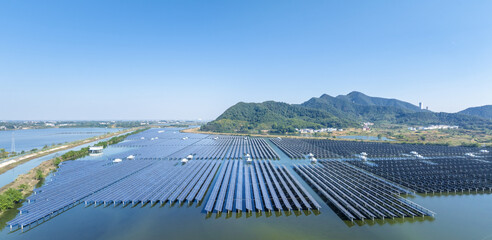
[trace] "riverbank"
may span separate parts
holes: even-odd
[[[44,161],[39,165],[30,170],[28,173],[19,175],[14,181],[0,188],[0,197],[4,194],[11,189],[22,192],[22,198],[29,196],[37,185],[44,180],[44,178],[57,169],[58,165],[63,161],[74,160],[81,157],[88,155],[88,148],[82,148],[81,150],[68,152],[59,157],[57,157]],[[127,136],[140,132],[147,128],[139,127],[137,128],[127,129],[127,130],[112,134],[105,138],[113,137],[108,140],[97,144],[104,147],[123,141]],[[0,211],[0,218],[2,216],[5,211]],[[6,201],[4,198],[2,201]],[[120,135],[125,133],[125,135]]]
[[[140,128],[131,128],[120,131],[112,133],[106,134],[101,135],[82,140],[76,141],[49,149],[40,151],[35,153],[31,153],[23,156],[16,157],[7,161],[0,163],[0,174],[2,174],[9,170],[14,168],[19,165],[27,162],[31,160],[51,154],[61,151],[69,149],[89,143],[97,141],[129,132],[136,130]]]

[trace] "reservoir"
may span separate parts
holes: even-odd
[[[121,130],[121,128],[49,128],[45,129],[34,129],[18,130],[0,131],[0,147],[7,151],[11,151],[12,137],[14,138],[15,144],[15,152],[28,151],[34,149],[41,149],[46,145],[50,146],[55,144],[70,142],[84,139]]]
[[[15,217],[16,210],[0,219],[1,226],[0,239],[168,239],[342,239],[490,239],[492,235],[492,218],[488,217],[488,213],[492,212],[492,196],[490,192],[474,193],[412,195],[404,197],[437,213],[434,217],[423,217],[346,221],[336,214],[336,210],[317,194],[295,171],[290,171],[293,175],[321,206],[321,210],[282,211],[242,213],[206,213],[205,206],[211,194],[212,182],[202,203],[176,202],[172,203],[116,204],[79,204],[46,220],[23,229],[16,228],[12,231],[4,224]],[[191,146],[200,147],[218,140],[212,137],[181,135],[172,129],[163,133],[155,132],[146,136],[130,136],[128,140],[104,150],[104,155],[98,158],[86,158],[75,161],[110,161],[114,156],[125,157],[140,146],[148,146],[148,151],[138,151],[136,156],[143,159],[132,161],[158,161],[144,159],[155,155],[156,151],[191,142]],[[270,141],[269,146],[277,153],[278,159],[269,161],[289,167],[299,164],[309,164],[307,159],[292,160]],[[172,157],[177,151],[171,151],[164,153]],[[161,161],[168,161],[180,165],[179,161],[162,159]],[[235,141],[244,140],[236,137]],[[209,151],[202,151],[203,155]]]

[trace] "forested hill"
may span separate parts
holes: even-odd
[[[282,103],[280,102],[268,101],[261,103],[248,103],[240,102],[228,109],[214,121],[203,126],[202,130],[208,131],[225,132],[248,132],[262,130],[267,130],[278,133],[294,132],[296,128],[312,128],[316,129],[329,126],[339,128],[350,127],[354,127],[358,125],[356,121],[346,118],[340,118],[329,112],[323,110],[308,108],[301,105]]]
[[[391,99],[376,97],[371,97],[364,94],[360,92],[354,91],[346,95],[340,95],[336,97],[338,98],[358,105],[369,106],[373,106],[392,107],[405,110],[414,111],[423,111],[419,107],[410,103],[403,101],[395,99]],[[329,96],[324,94],[321,98],[324,96]]]
[[[258,133],[262,131],[268,131],[274,133],[294,132],[296,128],[311,128],[316,129],[328,127],[337,128],[360,127],[362,122],[368,121],[378,123],[389,123],[411,125],[419,125],[438,124],[457,125],[463,128],[480,129],[492,127],[492,121],[479,117],[455,113],[437,113],[421,109],[414,105],[400,100],[375,97],[371,97],[359,92],[351,92],[350,94],[333,97],[325,94],[317,98],[315,97],[301,104],[293,104],[271,101],[260,103],[247,103],[241,102],[229,108],[215,120],[204,125],[200,128],[205,131],[224,132]]]
[[[459,113],[473,116],[476,116],[487,119],[492,120],[492,105],[483,105],[485,106],[467,108],[467,109],[464,110],[459,112]]]

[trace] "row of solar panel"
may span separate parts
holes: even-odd
[[[349,161],[349,163],[382,177],[414,190],[420,193],[439,193],[481,191],[492,191],[492,161],[488,161],[483,159],[474,159],[462,157],[454,157],[452,158],[438,158],[423,160],[412,159],[402,160],[372,160],[370,164],[359,161]]]
[[[307,154],[312,153],[317,159],[340,158],[352,158],[364,151],[370,158],[403,157],[408,157],[410,152],[415,152],[423,156],[430,157],[455,156],[463,156],[468,153],[473,152],[478,156],[491,156],[491,149],[471,147],[454,147],[434,145],[397,144],[393,143],[369,142],[309,139],[300,139],[274,138],[270,140],[284,152],[288,156],[293,159],[303,159]]]
[[[84,199],[92,194],[101,190],[115,183],[152,165],[152,162],[144,162],[128,161],[128,162],[116,164],[96,164],[92,166],[88,165],[84,167],[79,167],[79,174],[75,174],[71,173],[58,175],[56,179],[51,184],[47,184],[41,188],[36,190],[34,195],[27,198],[27,204],[19,208],[20,214],[13,220],[7,224],[13,226],[20,225],[21,227],[30,224],[55,213]],[[67,163],[60,168],[71,165]],[[84,173],[89,170],[90,174]]]
[[[297,165],[293,167],[317,192],[338,210],[347,219],[352,221],[358,219],[360,220],[380,218],[379,219],[389,218],[425,216],[434,216],[433,212],[399,196],[408,192],[394,185],[393,185],[355,168],[346,163],[339,161],[321,161],[317,164],[305,165]]]
[[[241,160],[225,161],[220,171],[211,192],[204,209],[206,212],[241,211],[265,211],[284,210],[319,209],[321,206],[284,166],[275,165],[268,161],[259,160],[249,164]]]

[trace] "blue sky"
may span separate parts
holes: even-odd
[[[492,1],[194,1],[19,1],[7,0],[0,2],[0,85],[1,119],[213,119],[237,101],[256,102],[270,100],[299,103],[324,93],[332,95],[345,94],[355,90],[374,96],[396,98],[416,104],[421,101],[433,111],[455,112],[473,106],[492,104]]]

